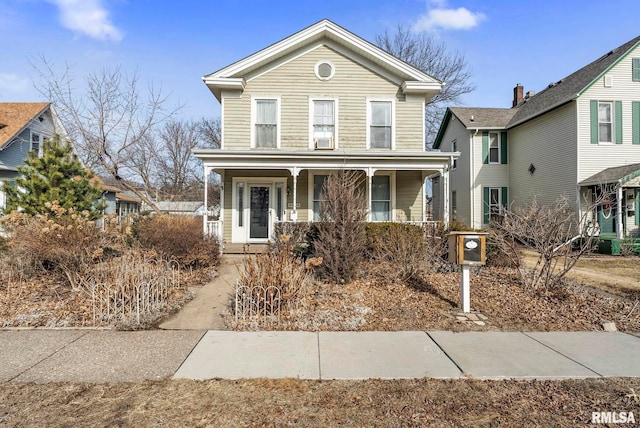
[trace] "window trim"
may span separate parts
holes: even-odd
[[[501,164],[502,157],[501,154],[501,132],[490,131],[488,134],[488,164]],[[492,145],[491,147],[492,139],[492,135],[495,135],[496,137],[497,146],[495,148],[497,152],[497,161],[492,161],[491,157]]]
[[[615,105],[614,101],[609,101],[597,100],[597,116],[598,120],[597,124],[598,128],[598,144],[602,144],[607,145],[615,143],[615,134],[616,130],[615,125]],[[602,141],[600,137],[600,125],[603,123],[609,123],[610,127],[611,127],[610,131],[611,139],[610,141]],[[600,104],[608,104],[610,107],[610,118],[611,118],[610,122],[601,122],[600,115]]]
[[[396,102],[395,98],[389,97],[367,97],[366,100],[366,150],[396,150]],[[371,137],[370,132],[372,124],[372,107],[371,109],[372,102],[387,102],[391,103],[391,140],[389,148],[371,148]]]
[[[329,170],[315,170],[309,171],[308,190],[308,217],[309,221],[317,221],[315,215],[316,215],[315,206],[314,190],[315,178],[317,176],[328,176],[336,172]],[[320,214],[318,211],[318,215]]]
[[[329,60],[323,59],[317,62],[314,66],[314,71],[316,78],[322,81],[327,81],[332,79],[335,75],[335,66],[333,62]],[[319,72],[319,67],[323,64],[328,64],[331,68],[331,72],[329,76],[327,77],[322,77]]]
[[[37,143],[38,147],[37,152],[37,157],[41,157],[43,148],[42,149],[42,145],[44,141],[43,135],[39,133],[31,131],[30,135],[29,150],[30,151],[34,151],[34,137],[37,137],[38,141]]]
[[[371,206],[369,207],[370,217],[370,222],[383,222],[390,221],[392,222],[396,220],[395,211],[396,213],[396,197],[395,193],[396,181],[396,176],[395,171],[377,171],[372,177],[371,183],[373,184],[373,177],[380,176],[388,176],[389,178],[389,220],[373,220],[373,191],[371,191]],[[384,200],[374,200],[377,201],[386,201]]]
[[[254,149],[266,150],[275,149],[281,149],[281,97],[274,95],[252,95],[251,100],[251,132],[250,130],[251,148]],[[257,116],[257,101],[276,101],[276,147],[258,147],[256,139],[257,138],[255,129]]]
[[[310,96],[309,99],[309,150],[316,150],[315,146],[314,127],[314,106],[315,101],[333,101],[334,105],[334,124],[333,147],[332,149],[317,149],[320,150],[337,150],[339,147],[339,127],[338,118],[339,106],[338,97]]]

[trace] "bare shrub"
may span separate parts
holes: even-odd
[[[133,234],[143,248],[153,250],[164,258],[176,261],[183,266],[200,267],[216,266],[219,262],[220,251],[217,239],[203,236],[202,219],[198,217],[161,214],[138,218],[134,223]]]
[[[116,251],[112,247],[117,239],[112,235],[102,233],[90,217],[88,212],[76,212],[73,208],[65,209],[55,202],[45,204],[49,213],[30,216],[14,211],[3,218],[2,223],[9,237],[7,248],[4,253],[5,260],[11,268],[20,270],[20,275],[27,277],[40,272],[56,273],[67,279],[72,287],[78,286],[74,281],[76,273],[85,266],[93,264],[96,260]]]
[[[505,209],[503,217],[500,222],[492,222],[491,240],[517,269],[521,282],[528,289],[547,289],[561,285],[564,277],[575,265],[581,256],[592,251],[595,243],[593,235],[585,232],[580,233],[580,224],[585,224],[588,213],[580,219],[572,208],[566,198],[560,198],[552,205],[540,205],[534,197],[532,203],[515,205],[510,209]],[[522,265],[520,250],[522,245],[538,253],[538,260],[531,269]]]
[[[323,186],[320,197],[320,212],[321,222],[317,223],[318,236],[314,243],[314,255],[322,258],[323,264],[319,270],[319,274],[337,283],[347,283],[356,278],[367,248],[365,221],[367,217],[367,204],[364,194],[364,182],[362,173],[357,171],[341,171],[340,173],[329,176]]]
[[[422,228],[416,225],[397,223],[385,223],[379,224],[371,223],[367,228],[372,254],[372,273],[376,276],[388,281],[399,282],[407,282],[414,281],[419,277],[420,273],[428,269],[427,244]]]
[[[308,234],[313,223],[305,222],[280,222],[275,224],[274,231],[270,241],[271,247],[278,251],[284,250],[285,252],[289,247],[295,255],[302,256],[308,256],[311,250],[308,238]]]

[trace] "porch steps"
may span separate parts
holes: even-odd
[[[265,252],[269,246],[266,244],[253,244],[231,243],[225,243],[223,251],[224,254],[243,254],[247,253],[252,254],[256,254]]]

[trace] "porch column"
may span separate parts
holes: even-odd
[[[427,188],[426,183],[426,171],[422,170],[424,171],[421,171],[422,181],[422,221],[423,223],[427,221],[426,212],[426,203],[427,199],[426,192]]]
[[[376,171],[372,168],[366,168],[365,172],[367,176],[367,198],[368,204],[367,221],[372,221],[372,177],[375,172]]]
[[[617,239],[624,239],[623,218],[623,209],[627,210],[626,207],[625,201],[623,198],[623,187],[619,184],[617,188],[617,212],[616,216],[617,226]]]
[[[208,236],[208,169],[206,165],[203,165],[204,177],[204,205],[203,228],[203,232],[204,236]]]
[[[442,215],[442,219],[445,224],[449,223],[450,216],[449,213],[450,207],[450,203],[449,172],[449,168],[445,167],[442,172],[443,190],[443,200]]]
[[[292,181],[293,187],[292,191],[293,195],[292,201],[293,200],[292,210],[290,214],[290,220],[295,222],[297,219],[297,178],[300,172],[300,168],[296,167],[292,167],[290,171],[292,175]]]

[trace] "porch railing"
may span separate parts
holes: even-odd
[[[219,238],[217,239],[222,243],[223,233],[223,220],[217,220],[215,221],[207,221],[205,230],[206,236]]]

